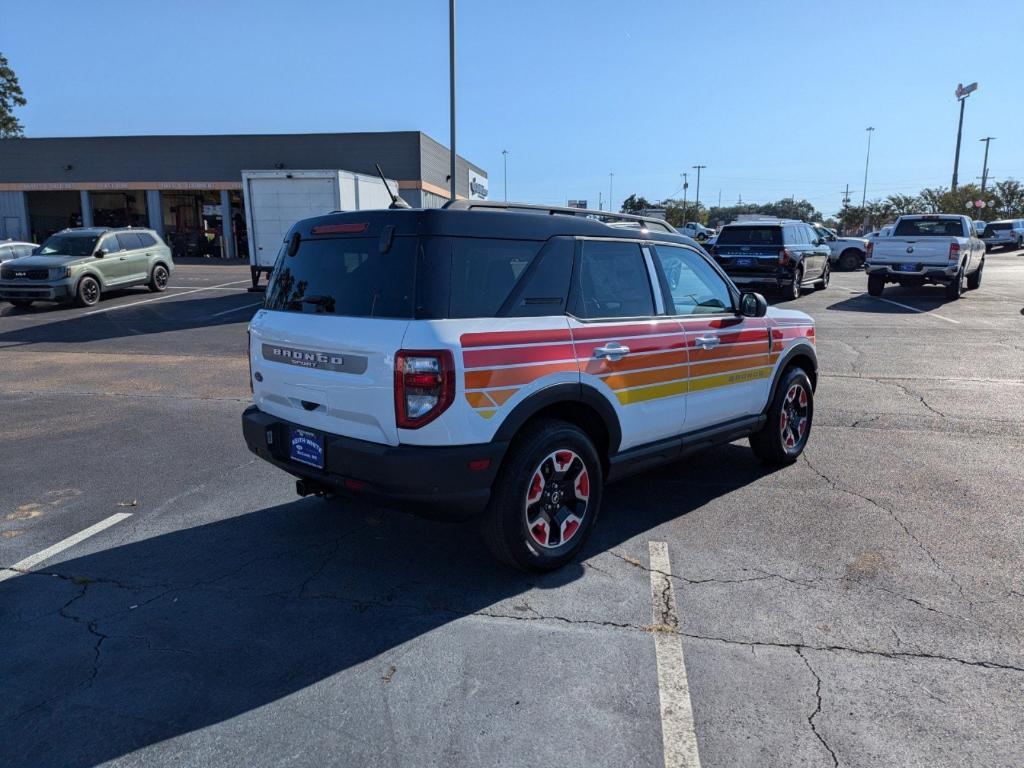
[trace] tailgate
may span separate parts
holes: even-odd
[[[780,246],[730,245],[718,245],[715,251],[715,259],[729,275],[758,276],[774,276],[778,269]]]
[[[917,238],[890,237],[878,239],[875,243],[872,259],[872,263],[903,264],[920,264],[934,266],[943,266],[947,264],[952,238],[919,237]]]
[[[321,316],[297,313],[261,310],[250,323],[250,352],[253,371],[261,373],[262,381],[253,381],[255,403],[261,411],[298,424],[333,434],[390,445],[398,445],[394,398],[394,354],[400,349],[409,321],[400,319]]]

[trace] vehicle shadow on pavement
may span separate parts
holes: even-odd
[[[70,310],[58,306],[8,310],[0,318],[39,318],[40,323],[0,332],[0,344],[69,343],[80,343],[196,328],[212,327],[246,321],[259,309],[255,305],[246,310],[240,308],[262,301],[263,294],[233,292],[229,294],[205,296],[198,298],[193,294],[181,300],[172,299],[119,309],[101,302],[95,309],[111,307],[111,311],[92,315],[75,314],[61,317]],[[144,299],[149,292],[139,293],[140,299]]]
[[[442,524],[344,503],[307,498],[116,546],[0,582],[0,632],[6,648],[0,666],[0,731],[0,763],[7,768],[85,768],[239,716],[351,669],[331,690],[359,717],[360,701],[376,700],[388,678],[386,652],[459,618],[489,613],[514,614],[514,608],[495,605],[531,589],[555,590],[580,578],[585,570],[580,561],[545,576],[527,576],[497,565],[483,550],[474,527]],[[605,513],[582,557],[606,550],[766,475],[744,445],[715,448],[693,464],[682,463],[609,487]]]
[[[884,295],[880,297],[891,301],[881,301],[865,292],[826,306],[827,310],[867,313],[894,314],[917,314],[914,310],[898,306],[889,302],[893,301],[909,303],[916,309],[925,312],[941,309],[950,302],[945,298],[942,287],[927,286],[914,288],[891,286],[886,288]]]

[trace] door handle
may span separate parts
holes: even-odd
[[[706,336],[702,336],[695,339],[697,346],[705,350],[715,349],[720,343],[719,337],[715,335],[708,335]]]
[[[616,342],[611,342],[602,347],[595,348],[593,354],[595,358],[605,358],[611,362],[614,362],[619,360],[630,352],[629,348]]]
[[[120,257],[119,256],[119,261],[125,261],[126,259],[126,257],[122,257],[124,256]]]

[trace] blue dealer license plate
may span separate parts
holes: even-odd
[[[324,447],[323,436],[311,431],[292,427],[290,431],[289,455],[292,460],[321,469],[324,469]]]
[[[916,265],[912,264],[901,264],[897,266],[898,271],[908,272],[912,272],[917,271]]]
[[[735,262],[735,266],[746,267],[752,266],[754,260],[750,258],[736,258]]]

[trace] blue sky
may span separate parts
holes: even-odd
[[[700,197],[706,202],[764,201],[789,195],[808,198],[827,214],[838,209],[847,182],[856,202],[862,194],[867,125],[874,125],[868,198],[950,183],[956,128],[956,83],[980,82],[967,104],[960,175],[962,183],[981,174],[983,136],[994,135],[989,163],[992,177],[1024,179],[1024,67],[1020,62],[1024,4],[1018,0],[983,2],[613,2],[606,0],[459,0],[458,152],[489,171],[491,198],[502,198],[502,149],[509,149],[509,197],[542,204],[607,195],[612,171],[616,204],[633,191],[654,199],[680,194],[680,173],[704,163]],[[66,2],[1,0],[0,48],[17,72],[30,105],[18,113],[29,136],[347,131],[419,129],[448,144],[447,0],[236,2]]]

